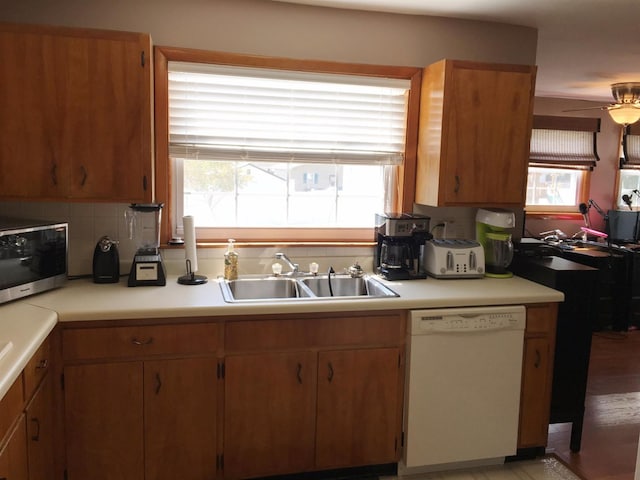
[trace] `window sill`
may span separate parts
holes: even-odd
[[[339,241],[298,242],[294,241],[290,242],[256,242],[249,241],[245,242],[234,242],[234,247],[329,247],[352,248],[372,247],[377,244],[374,242],[337,242]],[[198,241],[196,244],[197,248],[221,248],[227,246],[228,242],[220,242]],[[160,247],[166,249],[179,249],[184,248],[184,245],[173,245],[165,244]]]
[[[564,220],[582,220],[582,214],[578,212],[564,212],[548,211],[550,212],[536,211],[537,212],[526,211],[526,217],[529,218],[543,219]]]

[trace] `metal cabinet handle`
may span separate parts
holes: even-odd
[[[460,188],[460,179],[459,175],[455,175],[455,182],[454,193],[458,193]]]
[[[88,175],[87,171],[83,165],[82,167],[81,165],[80,170],[82,174],[82,179],[80,183],[81,186],[84,186],[86,182]]]
[[[297,365],[297,372],[296,374],[299,385],[303,383],[302,378],[302,365],[303,364],[299,363]]]
[[[140,345],[138,346],[145,345],[149,345],[153,343],[153,337],[150,337],[146,340],[140,340],[136,337],[135,337],[130,341],[135,345]]]
[[[31,417],[31,422],[34,423],[35,423],[36,429],[36,433],[31,438],[32,441],[39,441],[40,433],[40,423],[38,418],[36,417],[32,418]]]
[[[159,372],[158,374],[157,372],[155,376],[156,382],[155,394],[158,395],[161,389],[162,385],[162,384]]]
[[[535,368],[539,368],[541,363],[541,355],[539,350],[537,348],[535,351],[535,357],[534,366]]]
[[[41,359],[39,363],[35,366],[36,370],[41,369],[47,369],[48,367],[48,360],[46,359]]]
[[[51,172],[50,172],[52,183],[54,186],[57,185],[57,164],[53,163],[51,168]]]
[[[331,362],[328,362],[328,376],[327,378],[329,383],[331,383],[334,376],[334,370],[332,365]]]

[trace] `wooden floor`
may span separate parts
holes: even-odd
[[[577,453],[570,452],[569,445],[570,424],[552,424],[549,431],[548,450],[553,452],[570,466],[572,470],[581,475],[587,480],[633,480],[640,432],[640,329],[627,332],[594,332],[593,337],[581,451]]]

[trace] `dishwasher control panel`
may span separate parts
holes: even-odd
[[[415,335],[443,332],[464,332],[502,330],[506,329],[524,330],[526,323],[526,310],[524,306],[509,306],[507,307],[491,307],[459,308],[415,311],[411,312],[410,334]]]

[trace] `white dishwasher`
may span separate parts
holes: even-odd
[[[524,306],[452,308],[412,311],[409,332],[404,422],[405,436],[403,460],[397,468],[400,475],[504,462],[504,457],[516,453],[526,310]]]

